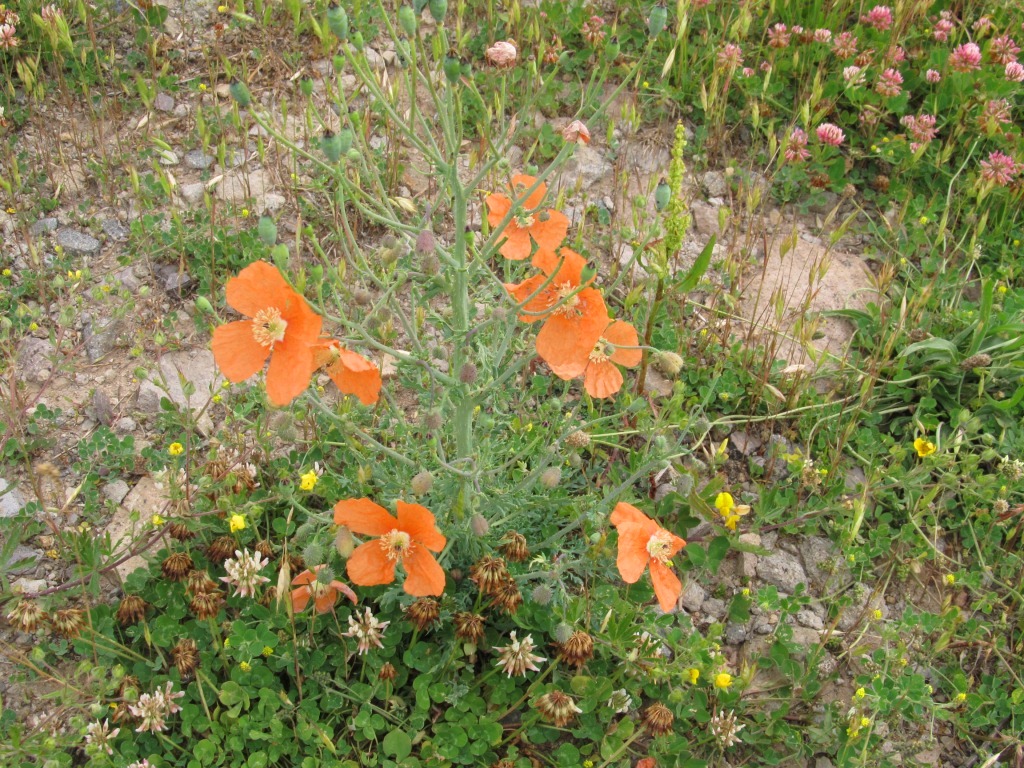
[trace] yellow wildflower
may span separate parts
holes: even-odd
[[[167,522],[165,518],[158,514],[153,514],[151,518],[151,522],[153,526],[158,527],[163,525]]]
[[[229,522],[230,532],[236,532],[245,529],[247,526],[247,522],[245,516],[237,513],[231,515]]]
[[[319,478],[314,470],[310,470],[310,471],[301,475],[300,489],[304,491],[312,491],[317,484]]]
[[[242,661],[239,665],[239,669],[243,672],[247,673],[252,669],[251,665],[247,661]]]
[[[691,684],[696,684],[700,676],[700,671],[696,668],[690,668],[688,671],[689,680]]]
[[[722,672],[715,675],[714,682],[714,687],[721,689],[728,689],[733,683],[733,678],[731,674]]]
[[[951,586],[955,584],[956,578],[955,574],[949,573],[944,576],[944,581],[946,585]]]
[[[855,697],[859,699],[863,699],[866,695],[865,688],[861,687],[855,691]]]
[[[922,458],[927,457],[936,451],[936,445],[932,442],[924,438],[918,438],[914,440],[914,447],[918,454]]]
[[[261,653],[265,657],[270,657],[273,653],[273,649],[269,646],[264,646]]]
[[[184,452],[184,448],[182,444],[178,442],[172,442],[168,448],[168,453],[172,456],[179,456]]]

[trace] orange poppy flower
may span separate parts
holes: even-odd
[[[561,378],[570,379],[582,374],[585,369],[587,360],[608,324],[608,312],[602,296],[598,290],[588,287],[581,290],[552,311],[539,332],[535,343],[537,353]]]
[[[350,528],[355,533],[378,537],[362,544],[354,550],[347,563],[347,573],[353,583],[363,586],[374,586],[394,582],[396,564],[401,563],[406,573],[404,591],[417,597],[442,595],[445,585],[445,574],[430,552],[440,552],[446,544],[446,537],[437,530],[433,514],[421,505],[397,501],[397,519],[380,506],[366,498],[339,501],[335,506],[334,523]]]
[[[515,214],[502,231],[505,239],[498,251],[505,257],[512,260],[523,260],[529,257],[533,251],[532,241],[536,243],[540,251],[554,252],[562,243],[568,231],[569,221],[565,215],[553,209],[538,209],[547,191],[547,184],[541,184],[528,197],[523,197],[524,192],[536,183],[535,176],[517,175],[511,179],[511,189],[521,210]],[[488,221],[492,227],[499,225],[513,207],[513,200],[506,195],[494,193],[485,198],[488,209]]]
[[[624,581],[631,584],[636,582],[649,565],[653,587],[661,608],[667,612],[674,608],[681,592],[682,586],[680,580],[671,570],[671,558],[686,545],[685,540],[662,528],[638,509],[626,503],[618,503],[610,518],[619,533],[617,567]]]
[[[303,297],[288,285],[276,267],[266,262],[258,261],[249,265],[227,283],[226,296],[228,305],[250,319],[230,322],[214,329],[212,348],[217,365],[228,380],[238,383],[260,372],[269,355],[270,363],[266,378],[267,395],[272,405],[281,406],[288,404],[307,387],[314,371],[312,346],[320,336],[322,320],[309,306]]]
[[[595,398],[609,397],[619,391],[623,383],[623,376],[617,366],[635,367],[642,360],[642,351],[634,348],[640,344],[637,332],[632,325],[623,321],[612,321],[602,332],[600,336],[586,356],[569,361],[562,366],[549,364],[555,374],[566,380],[573,378],[583,373],[585,391]]]
[[[533,260],[533,264],[541,270],[543,274],[534,276],[518,284],[507,283],[504,287],[513,298],[522,305],[523,314],[518,315],[521,322],[532,323],[546,319],[554,307],[580,287],[586,260],[573,250],[563,247],[557,252],[538,251]]]
[[[321,565],[312,570],[307,570],[296,576],[290,583],[298,588],[291,590],[291,600],[294,613],[302,613],[308,605],[310,600],[313,599],[316,612],[322,614],[331,610],[335,604],[339,593],[343,594],[354,603],[358,603],[358,598],[350,587],[337,580],[333,580],[326,584],[317,580],[317,572],[325,566]]]
[[[336,340],[320,339],[314,347],[314,364],[316,369],[323,368],[342,393],[356,396],[365,405],[371,405],[377,402],[382,384],[381,372],[376,365],[362,356],[347,349]]]

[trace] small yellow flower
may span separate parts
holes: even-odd
[[[944,581],[946,585],[951,586],[955,584],[956,578],[955,574],[949,573],[944,576]]]
[[[264,646],[261,652],[262,656],[267,657],[271,656],[273,653],[273,649],[269,646]]]
[[[207,90],[207,85],[204,83],[200,83],[198,87],[200,92],[206,92]]]
[[[904,667],[908,665],[910,660],[906,657],[901,657],[899,660],[899,664]]]
[[[9,277],[13,274],[12,273],[11,269],[7,268],[3,269],[2,274],[5,277]]]
[[[862,699],[866,697],[866,692],[864,688],[860,686],[855,692],[855,698]]]
[[[644,88],[648,88],[651,86],[650,85],[649,81],[645,81],[647,80],[643,81],[642,86]]]
[[[882,140],[883,143],[887,143],[890,141],[889,137],[883,137]]]
[[[166,523],[166,519],[158,514],[153,514],[151,518],[151,522],[154,527],[160,527]]]
[[[317,484],[319,478],[314,470],[310,470],[310,471],[301,475],[300,489],[304,491],[312,491]]]
[[[700,670],[696,668],[690,668],[688,671],[689,680],[691,684],[695,684],[698,682],[700,675]]]
[[[733,683],[733,678],[731,674],[722,672],[715,675],[714,682],[714,687],[721,689],[728,689]]]
[[[921,216],[919,219],[919,224],[924,225],[928,224],[930,219],[926,216]]]
[[[965,701],[967,697],[967,694],[963,692],[959,692],[958,694],[957,692],[955,699],[956,701],[961,703]]]
[[[871,723],[871,722],[870,718],[864,717],[862,717],[860,721],[860,728],[864,728],[868,727]]]
[[[251,665],[247,661],[242,661],[239,665],[239,669],[243,672],[247,673],[252,669]]]
[[[49,559],[56,560],[59,558],[59,553],[57,549],[49,549],[44,553]]]
[[[1004,284],[999,284],[996,291],[1000,294],[1004,295],[1008,292],[1008,287]],[[7,269],[5,272],[9,272]]]
[[[872,612],[872,618],[877,621],[882,619],[882,611],[879,609],[874,609]]]
[[[236,532],[245,529],[247,526],[246,516],[236,513],[231,515],[229,522],[230,532]]]
[[[856,561],[856,556],[852,553],[847,556],[847,560],[850,564],[854,564]]]
[[[586,759],[588,760],[584,760],[582,764],[583,768],[593,768],[594,764],[594,760]]]
[[[216,10],[220,13],[227,13],[228,9],[229,8],[225,5],[219,5]]]
[[[216,394],[211,398],[214,403],[218,403],[222,402],[223,398],[220,394]]]
[[[178,442],[172,442],[168,448],[168,453],[172,456],[179,456],[184,452],[184,448],[182,444]]]
[[[250,214],[249,210],[247,208],[243,208],[241,211],[241,215],[243,218],[247,218]]]
[[[36,322],[31,322],[29,326],[29,331],[34,331],[38,330],[39,326]]]
[[[1021,243],[1022,242],[1018,239],[1014,239],[1013,241],[1013,245],[1016,247],[1019,247]]]
[[[745,597],[749,597],[752,591],[748,588],[744,588],[741,590],[741,594]]]
[[[223,647],[226,648],[230,647],[231,644],[230,637],[224,639],[223,643]]]
[[[726,515],[732,510],[735,505],[734,500],[730,493],[724,492],[717,494],[714,504],[716,508],[724,517]]]
[[[6,209],[6,213],[11,214],[12,214],[16,213],[16,209],[12,207],[7,207]]]
[[[876,152],[879,151],[879,147],[877,145],[873,144],[872,146],[871,144],[871,150],[872,152]]]
[[[914,440],[914,447],[921,459],[932,454],[936,451],[936,445],[932,442],[924,438],[918,438]]]

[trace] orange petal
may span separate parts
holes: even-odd
[[[615,346],[615,350],[611,356],[611,360],[616,364],[628,367],[634,367],[640,363],[642,358],[642,349],[623,349],[623,347],[639,347],[639,338],[636,329],[630,324],[623,321],[614,321],[606,328],[602,335],[604,339]]]
[[[311,595],[309,587],[301,587],[291,591],[291,602],[294,613],[300,613],[304,611],[309,602]]]
[[[557,297],[550,284],[538,293],[538,289],[547,281],[547,277],[543,275],[537,275],[517,284],[505,284],[505,288],[514,299],[523,306],[524,313],[519,315],[520,322],[533,323],[545,319],[545,315],[540,313],[547,312],[557,301]]]
[[[556,312],[547,319],[536,340],[536,351],[561,378],[570,379],[583,373],[589,361],[589,355],[607,324],[607,311],[601,294],[596,289],[586,288],[578,293],[579,303],[576,308],[582,314],[572,317]]]
[[[519,261],[524,260],[531,255],[533,247],[529,231],[521,228],[512,221],[503,231],[505,239],[499,248],[499,253],[507,259]]]
[[[586,259],[571,249],[564,247],[555,252],[542,249],[537,251],[532,260],[533,265],[542,271],[545,275],[549,275],[556,271],[554,282],[560,284],[568,282],[575,287],[580,285],[582,272],[587,263]]]
[[[287,302],[289,294],[294,294],[293,290],[287,283],[276,267],[264,261],[256,261],[241,270],[237,276],[228,280],[226,287],[226,298],[228,305],[245,316],[253,317],[262,309],[273,306],[283,310]]]
[[[444,591],[446,579],[443,570],[430,553],[423,547],[414,547],[410,553],[403,559],[403,565],[407,574],[403,587],[408,594],[419,597],[426,596],[440,596]]]
[[[378,540],[373,540],[363,544],[356,548],[347,562],[346,570],[350,581],[361,586],[374,586],[393,582],[395,577],[394,572],[395,562],[387,558],[381,545]]]
[[[243,320],[228,323],[217,327],[214,331],[211,345],[217,366],[228,380],[236,383],[246,380],[262,369],[270,352],[269,348],[257,343],[253,335],[253,325],[251,320]]]
[[[437,530],[434,514],[421,505],[397,501],[398,525],[399,529],[408,533],[413,541],[421,544],[431,551],[440,552],[446,544],[446,537]]]
[[[541,249],[556,251],[566,238],[569,226],[569,219],[559,211],[551,209],[535,214],[535,220],[529,229],[531,235]]]
[[[612,396],[620,390],[624,380],[621,373],[614,363],[609,360],[600,363],[590,362],[585,371],[584,382],[585,391],[592,397],[598,399]]]
[[[522,197],[526,190],[533,186],[537,182],[536,177],[523,174],[519,174],[512,177],[510,185],[515,196],[525,209],[529,211],[538,208],[547,192],[547,185],[542,183],[527,197]]]
[[[624,523],[643,524],[641,525],[655,524],[652,520],[640,510],[634,506],[624,502],[619,502],[616,506],[610,517],[610,521],[615,527]]]
[[[328,589],[314,600],[315,609],[318,614],[322,614],[331,610],[334,606],[336,602],[338,593],[332,589]]]
[[[371,405],[377,402],[382,384],[381,374],[376,365],[356,353],[340,348],[337,362],[327,369],[327,373],[338,388],[342,393],[356,396],[365,405]]]
[[[654,590],[663,611],[668,612],[675,609],[682,587],[680,580],[668,566],[657,560],[652,560],[650,564],[651,568],[651,577]]]
[[[314,355],[308,341],[287,334],[283,341],[274,345],[266,380],[267,398],[274,406],[284,406],[292,401],[308,387],[314,368]]]
[[[352,603],[358,603],[358,598],[352,589],[342,582],[335,580],[330,583],[331,587],[339,592],[349,598]]]
[[[292,586],[303,585],[307,585],[316,580],[316,573],[311,570],[305,570],[294,578],[291,583]]]
[[[649,554],[646,547],[650,538],[650,532],[642,525],[624,523],[618,527],[618,536],[617,566],[622,579],[628,583],[636,583],[646,568],[650,559]]]
[[[344,500],[337,502],[334,508],[334,524],[348,526],[354,533],[370,536],[381,536],[397,528],[399,524],[397,519],[389,514],[385,509],[367,498]]]
[[[493,227],[498,225],[508,213],[512,206],[512,202],[507,196],[499,194],[490,194],[485,199],[485,203],[488,208],[488,223]]]

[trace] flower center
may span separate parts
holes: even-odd
[[[607,340],[602,337],[598,340],[593,349],[588,355],[590,362],[597,364],[604,363],[611,357],[614,352],[614,346],[610,344]],[[648,549],[651,546],[649,542]]]
[[[411,538],[409,534],[403,531],[394,529],[380,537],[380,542],[385,554],[388,559],[394,561],[402,558],[409,553],[412,545]]]
[[[580,299],[578,293],[574,294],[576,287],[567,281],[567,282],[560,284],[553,285],[554,292],[556,297],[556,301],[559,305],[555,311],[559,314],[568,317],[578,317],[581,313],[579,309]]]
[[[521,229],[529,229],[535,222],[535,218],[531,215],[523,213],[516,216],[514,220],[517,226]]]
[[[672,537],[670,533],[664,530],[658,530],[652,535],[647,543],[646,547],[651,559],[660,561],[664,564],[668,563],[671,557]]]
[[[310,594],[314,599],[318,599],[327,594],[331,588],[329,584],[322,583],[318,580],[314,580],[309,585]]]
[[[269,307],[260,310],[253,319],[253,336],[259,345],[271,348],[274,343],[283,341],[288,322],[282,317],[280,310],[274,307]]]

